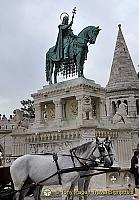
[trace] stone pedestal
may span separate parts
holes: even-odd
[[[88,124],[93,126],[94,122],[96,127],[96,121],[100,122],[100,117],[104,118],[105,112],[105,101],[104,103],[105,97],[105,89],[103,88],[92,80],[87,79],[83,78],[75,78],[77,79],[70,80],[63,82],[55,84],[44,86],[43,89],[39,90],[31,96],[34,98],[35,110],[35,122],[38,126],[37,133],[40,125],[41,131],[45,132],[46,128],[52,131],[59,129],[59,130],[64,129],[70,129],[77,128],[85,125],[83,124]],[[85,96],[90,97],[90,110],[86,114],[86,119],[84,119],[83,115],[85,104],[84,106],[83,100]],[[49,117],[48,112],[53,109],[49,108],[53,102],[55,110],[53,108],[54,117]],[[42,117],[43,109],[45,104],[45,120],[43,120],[43,115]],[[43,128],[43,123],[44,125],[44,131]],[[88,123],[84,123],[87,121]]]

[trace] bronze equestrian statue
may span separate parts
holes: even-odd
[[[49,50],[46,54],[46,80],[50,83],[48,84],[52,84],[52,75],[54,70],[54,83],[57,83],[57,74],[62,73],[67,78],[68,76],[78,74],[78,77],[84,77],[83,72],[84,63],[87,58],[88,48],[88,43],[93,44],[95,43],[98,34],[101,29],[100,30],[98,25],[98,27],[93,26],[89,26],[83,29],[78,35],[78,36],[74,35],[72,29],[71,29],[73,22],[75,12],[76,14],[76,10],[75,7],[73,10],[73,14],[71,22],[69,24],[69,17],[67,13],[66,13],[62,13],[60,17],[61,18],[63,14],[64,14],[64,16],[62,20],[62,23],[58,26],[59,30],[58,36],[57,38],[56,45],[49,49]]]

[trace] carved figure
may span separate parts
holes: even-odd
[[[91,97],[89,96],[84,96],[82,102],[83,110],[82,108],[83,112],[83,119],[92,119],[92,110]]]
[[[15,115],[13,119],[16,125],[15,129],[16,128],[23,127],[25,128],[28,128],[29,123],[29,119],[25,117],[24,118],[23,111],[19,110],[21,109],[17,109],[12,112],[15,114]]]
[[[71,42],[72,44],[72,41],[74,38],[75,37],[72,31],[71,27],[73,23],[73,17],[70,23],[68,23],[69,19],[69,18],[68,14],[64,16],[62,22],[58,27],[59,28],[59,32],[58,35],[57,40],[54,51],[55,52],[57,56],[56,57],[57,61],[60,61],[62,58],[67,59],[69,56],[69,46]]]
[[[126,104],[122,102],[119,106],[119,108],[118,108],[116,113],[113,118],[113,123],[115,124],[121,122],[123,122],[125,124],[127,120],[127,105]]]

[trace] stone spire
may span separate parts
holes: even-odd
[[[130,55],[125,41],[122,33],[121,26],[120,24],[118,25],[119,29],[116,44],[113,60],[111,70],[110,77],[108,83],[106,87],[107,92],[122,90],[139,89],[139,80],[136,72]]]

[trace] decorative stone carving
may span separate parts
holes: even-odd
[[[77,116],[78,109],[77,104],[77,102],[76,101],[72,101],[71,104],[70,109],[71,107],[71,113],[74,115],[72,116]]]
[[[23,116],[23,112],[19,109],[14,110],[13,112],[15,115],[13,119],[15,123],[15,129],[20,128],[18,127],[28,128],[29,123],[29,119]]]
[[[51,119],[55,118],[55,105],[53,103],[49,103],[48,105],[47,103],[47,119],[51,120]]]
[[[91,97],[89,96],[84,96],[82,100],[83,102],[82,106],[83,104],[83,119],[91,119],[92,117],[92,112],[91,114],[92,110]]]
[[[68,101],[67,99],[66,108],[66,118],[69,119],[75,119],[78,114],[78,103],[76,99],[69,99]]]
[[[121,103],[119,106],[119,108],[118,108],[116,113],[113,118],[113,123],[116,124],[120,122],[123,122],[125,125],[127,122],[127,105],[125,103]]]

